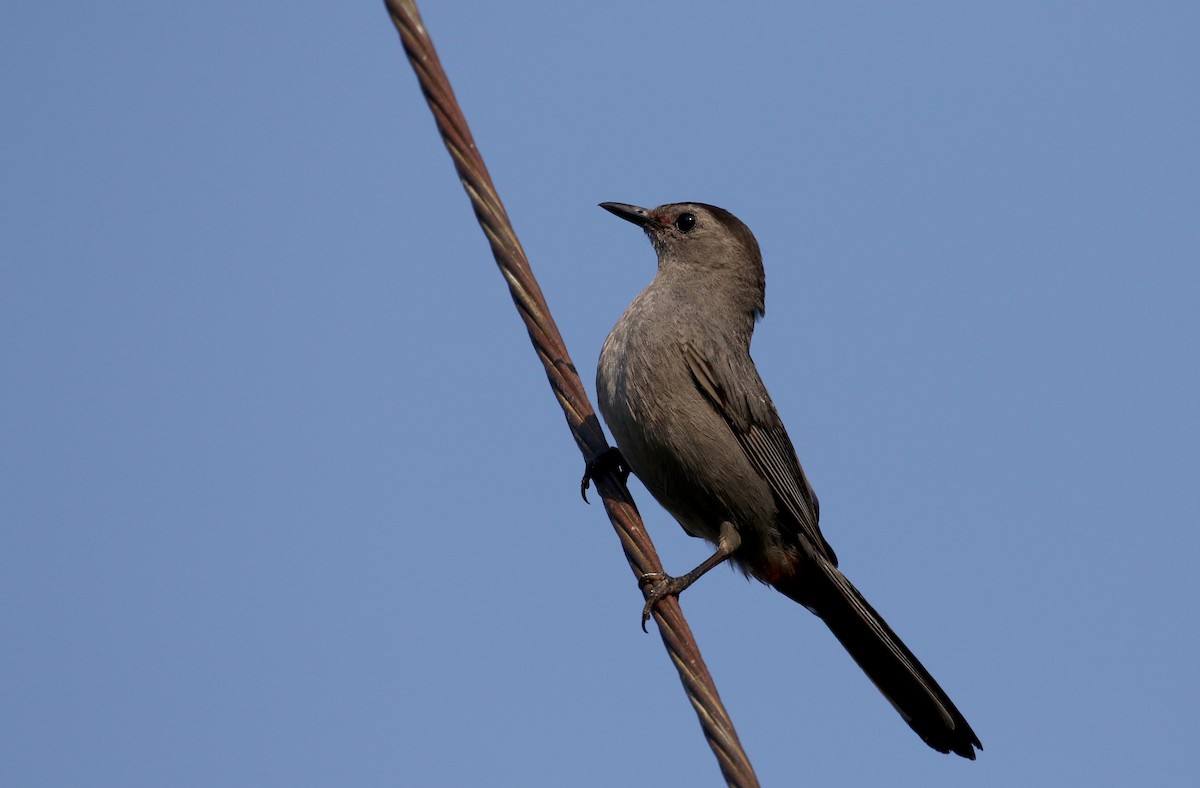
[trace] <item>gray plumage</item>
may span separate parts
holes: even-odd
[[[745,572],[798,601],[822,619],[907,722],[932,748],[974,759],[979,740],[961,714],[931,676],[838,569],[836,555],[819,530],[819,504],[749,353],[755,321],[764,314],[765,279],[758,245],[750,230],[727,210],[700,203],[667,204],[651,210],[618,203],[603,203],[601,207],[644,228],[658,255],[658,272],[649,286],[631,303],[603,345],[597,373],[599,408],[627,465],[690,535],[706,539],[718,547],[713,557],[682,578],[652,578],[657,596],[680,592],[713,566],[728,559]]]

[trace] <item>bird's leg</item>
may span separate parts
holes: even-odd
[[[738,548],[741,543],[740,535],[732,523],[725,521],[721,525],[717,548],[712,555],[694,569],[681,576],[673,577],[661,572],[643,574],[638,582],[647,595],[642,617],[642,628],[646,632],[646,625],[656,604],[667,596],[678,595],[711,569],[727,560]]]
[[[581,480],[581,494],[585,502],[589,502],[587,496],[587,491],[593,478],[609,473],[617,474],[621,483],[625,483],[630,473],[629,468],[618,448],[614,447],[609,447],[586,462],[584,475]]]

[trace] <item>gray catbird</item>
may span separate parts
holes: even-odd
[[[839,569],[836,555],[820,532],[818,502],[748,351],[755,322],[764,312],[765,277],[758,245],[750,230],[727,210],[700,203],[666,204],[651,210],[609,201],[600,207],[643,228],[658,254],[658,271],[652,282],[629,306],[607,338],[598,363],[597,388],[600,410],[614,437],[624,463],[691,536],[702,537],[717,547],[713,555],[691,572],[677,578],[661,575],[643,577],[650,590],[646,613],[662,597],[680,592],[711,568],[729,559],[745,573],[777,589],[821,618],[873,682],[920,737],[934,749],[973,759],[980,740],[945,692]]]

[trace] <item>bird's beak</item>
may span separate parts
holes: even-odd
[[[614,202],[602,202],[599,206],[619,217],[644,228],[648,228],[657,224],[646,209],[632,205]]]

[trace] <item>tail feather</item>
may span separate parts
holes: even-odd
[[[776,582],[777,590],[808,608],[822,619],[870,679],[916,733],[932,748],[943,753],[951,752],[969,759],[975,759],[975,748],[982,749],[978,737],[947,695],[883,619],[840,571],[827,561],[818,558],[819,572],[803,572],[795,578]]]

